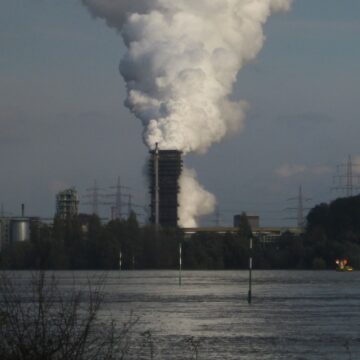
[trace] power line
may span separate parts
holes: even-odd
[[[99,216],[99,205],[103,205],[106,204],[105,202],[100,199],[104,197],[104,194],[101,193],[101,191],[104,191],[98,187],[96,179],[94,182],[94,186],[91,188],[86,189],[87,194],[82,197],[90,199],[88,201],[83,204],[86,205],[90,205],[92,209],[92,214]]]
[[[108,197],[112,197],[115,198],[115,201],[110,203],[105,203],[108,205],[113,205],[111,208],[111,216],[112,220],[118,219],[122,219],[124,215],[123,210],[123,197],[128,196],[128,195],[123,193],[123,189],[130,190],[131,188],[127,186],[122,185],[121,182],[120,175],[117,180],[117,184],[115,186],[111,186],[110,189],[115,189],[115,193],[105,195]]]
[[[308,208],[304,208],[304,202],[311,200],[310,198],[304,198],[302,188],[300,184],[297,197],[289,198],[288,201],[297,201],[297,207],[293,208],[287,208],[284,210],[291,211],[296,211],[296,218],[295,216],[293,217],[285,218],[285,220],[296,220],[297,222],[297,226],[302,229],[305,225],[305,218],[304,214],[306,210],[310,210]]]
[[[332,187],[331,190],[340,191],[345,193],[347,197],[353,196],[355,190],[360,190],[359,181],[359,175],[354,175],[354,170],[360,166],[360,164],[355,164],[352,160],[351,154],[349,155],[346,163],[341,164],[337,166],[337,174],[333,178],[333,182],[338,184]],[[355,185],[355,180],[359,184]]]

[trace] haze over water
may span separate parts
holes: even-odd
[[[252,306],[247,303],[248,271],[184,271],[183,276],[183,286],[178,286],[178,273],[174,271],[115,271],[107,273],[107,280],[104,286],[105,302],[102,314],[107,317],[110,312],[119,324],[129,319],[130,312],[139,318],[131,351],[133,359],[149,359],[149,345],[140,334],[149,329],[154,343],[155,359],[192,359],[194,355],[188,342],[191,337],[199,341],[199,359],[287,360],[292,359],[316,360],[321,359],[360,359],[360,272],[342,273],[331,271],[254,271],[253,300]],[[55,272],[63,287],[71,286],[75,274],[75,282],[85,286],[89,278],[96,279],[101,273],[85,272]]]

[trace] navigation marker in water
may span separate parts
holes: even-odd
[[[183,243],[179,242],[179,286],[183,285],[182,284],[182,244]]]
[[[251,304],[252,298],[252,243],[253,239],[251,237],[250,239],[249,256],[249,282],[248,299],[248,303]]]

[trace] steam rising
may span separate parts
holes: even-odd
[[[290,0],[82,0],[94,16],[104,18],[109,26],[116,28],[120,33],[127,48],[127,52],[121,62],[120,71],[127,85],[127,96],[126,105],[144,124],[144,141],[152,150],[157,142],[160,149],[176,149],[186,153],[192,152],[205,153],[211,145],[221,141],[225,136],[243,128],[246,106],[246,102],[234,102],[229,99],[238,73],[245,64],[255,58],[264,43],[263,25],[272,12],[289,10]],[[180,196],[180,226],[192,226],[197,216],[212,211],[215,204],[214,197],[201,188],[197,182],[195,171],[186,171],[180,182],[182,192]],[[198,199],[199,191],[202,199]]]
[[[188,169],[184,168],[180,178],[180,183],[181,191],[179,197],[179,202],[181,205],[179,211],[179,217],[182,224],[186,227],[197,227],[197,220],[202,216],[213,212],[216,204],[216,200],[214,196],[201,187],[196,178],[196,172],[192,169]],[[188,196],[190,193],[192,197],[191,201],[189,201]]]

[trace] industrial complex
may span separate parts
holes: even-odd
[[[182,153],[176,150],[160,150],[157,145],[154,150],[150,151],[150,155],[148,163],[148,169],[150,204],[149,203],[150,213],[146,221],[156,226],[173,228],[178,226],[178,211],[179,205],[178,196],[180,191],[179,182],[183,166]],[[30,239],[30,233],[31,223],[35,221],[42,221],[37,217],[33,217],[25,216],[25,206],[21,205],[21,216],[5,216],[3,212],[0,217],[0,249],[8,244],[25,241]],[[69,188],[61,191],[56,194],[56,199],[55,214],[58,219],[66,220],[79,215],[79,196],[75,188]],[[255,235],[259,237],[263,242],[273,242],[287,230],[295,234],[302,232],[302,227],[270,227],[264,228],[260,226],[260,217],[256,215],[248,215],[247,219]],[[197,232],[205,232],[222,234],[228,232],[237,232],[239,228],[241,215],[234,215],[233,220],[233,227],[222,227],[218,225],[213,227],[184,228],[183,231],[187,237]],[[116,206],[121,210],[121,196],[119,191],[117,191],[116,202]],[[131,201],[129,207],[128,215],[132,210]],[[121,219],[121,217],[116,217],[116,219]],[[52,219],[45,219],[48,221]]]
[[[150,213],[147,217],[146,223],[150,223],[158,227],[173,228],[178,227],[178,211],[179,205],[178,196],[180,191],[179,182],[183,167],[182,152],[175,150],[160,150],[157,145],[155,149],[151,151],[148,163],[149,195],[149,203]],[[5,216],[3,210],[0,216],[0,249],[9,244],[29,240],[31,223],[44,220],[37,217],[31,217],[25,216],[25,208],[22,204],[20,216]],[[79,196],[75,188],[68,188],[56,193],[56,217],[63,220],[69,219],[79,215]],[[298,220],[298,227],[261,227],[259,215],[247,215],[248,222],[254,234],[263,242],[273,242],[285,232],[289,231],[294,234],[300,234],[303,229]],[[212,227],[196,227],[183,229],[186,237],[198,232],[218,233],[237,232],[241,226],[241,214],[233,215],[233,227],[221,227],[219,223]],[[129,216],[136,204],[132,204],[130,194],[121,194],[121,189],[127,187],[120,185],[119,178],[116,193],[111,195],[115,200],[115,204],[109,203],[103,203],[113,205],[111,219],[122,220],[122,196],[129,196],[128,211]],[[300,188],[299,199],[301,206],[301,220],[303,225],[302,202],[302,194]],[[98,189],[96,185],[96,192],[90,196],[97,205],[99,200],[93,196],[98,194]],[[85,224],[88,215],[83,214]],[[112,216],[115,207],[117,216]],[[94,210],[93,214],[98,215]]]

